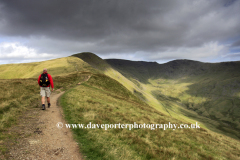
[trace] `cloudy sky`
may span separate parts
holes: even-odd
[[[233,61],[240,60],[240,0],[34,0],[0,0],[0,64],[39,61],[68,56],[76,53],[85,52],[92,52],[103,58],[116,58],[134,60],[155,61],[162,63],[176,59],[189,59],[207,62],[212,62]]]

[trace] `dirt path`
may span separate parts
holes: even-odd
[[[62,129],[58,129],[56,125],[59,121],[65,124],[65,120],[63,119],[62,114],[61,108],[57,105],[57,101],[59,97],[64,93],[62,92],[57,94],[53,93],[50,98],[51,98],[51,107],[44,110],[39,109],[41,108],[36,108],[30,112],[27,112],[27,115],[24,116],[22,125],[15,128],[17,132],[21,130],[20,134],[23,134],[22,138],[17,140],[17,144],[10,150],[10,159],[39,159],[43,160],[55,159],[60,160],[58,159],[71,160],[79,160],[83,159],[82,155],[80,154],[78,145],[73,139],[72,134],[70,130],[64,127]]]

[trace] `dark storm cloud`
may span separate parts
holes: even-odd
[[[84,51],[89,51],[100,54],[120,53],[132,53],[139,52],[150,54],[156,59],[163,58],[160,54],[156,56],[152,54],[163,51],[167,51],[181,47],[192,48],[200,47],[207,43],[215,42],[224,43],[234,37],[238,36],[240,32],[240,5],[239,1],[227,0],[171,0],[167,1],[153,0],[54,0],[42,0],[38,1],[28,0],[2,0],[0,3],[0,35],[4,37],[21,37],[27,39],[26,45],[35,49],[40,53],[72,53]],[[175,52],[167,52],[162,55],[166,57],[174,57]],[[188,52],[183,56],[187,57],[192,52]],[[165,56],[167,53],[172,55]],[[237,44],[240,42],[232,42]]]
[[[11,1],[5,1],[2,8],[3,10],[3,15],[5,22],[8,27],[3,28],[4,33],[8,35],[18,35],[22,36],[39,35],[45,35],[57,38],[83,39],[84,38],[99,38],[111,34],[121,32],[121,30],[125,30],[136,22],[134,19],[141,21],[147,19],[150,12],[146,6],[154,6],[155,3],[142,2],[136,1],[114,1],[108,0],[100,1],[96,0],[74,1],[64,1],[58,0],[44,1],[34,1],[30,0],[26,1]]]

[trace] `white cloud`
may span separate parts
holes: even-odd
[[[56,55],[52,54],[44,53],[38,53],[36,49],[28,47],[23,45],[18,42],[2,42],[4,43],[0,43],[0,55],[1,61],[0,63],[19,62],[31,62],[35,61],[44,60],[48,59],[57,58]]]

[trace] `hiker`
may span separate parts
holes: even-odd
[[[39,75],[38,82],[38,83],[40,87],[40,94],[42,97],[41,102],[42,100],[42,110],[45,110],[45,96],[47,97],[48,107],[49,108],[51,104],[50,103],[50,95],[51,93],[50,88],[50,84],[53,92],[54,88],[54,86],[53,81],[51,75],[47,73],[47,69],[45,69],[47,68],[43,69],[43,73]]]

